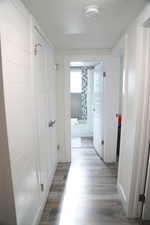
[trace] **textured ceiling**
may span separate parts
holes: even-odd
[[[119,38],[121,34],[127,27],[145,5],[147,1],[145,0],[22,0],[39,22],[43,28],[47,35],[50,40],[54,43],[57,48],[67,49],[90,48],[111,48]],[[97,3],[100,8],[100,12],[97,16],[91,17],[86,17],[83,12],[84,8],[87,4],[92,4]]]

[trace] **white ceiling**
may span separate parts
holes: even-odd
[[[85,62],[81,61],[83,62],[71,62],[70,65],[72,67],[76,67],[89,66],[95,66],[101,62],[99,61],[83,61]]]
[[[144,6],[148,0],[22,0],[39,22],[43,28],[50,40],[54,43],[57,48],[67,49],[90,48],[112,48],[115,43],[119,38],[121,34],[136,16],[139,12]],[[90,18],[85,16],[83,12],[84,8],[88,4],[92,4],[97,3],[100,8],[100,13],[96,16]]]

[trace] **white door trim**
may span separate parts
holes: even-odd
[[[145,21],[143,21],[140,26],[137,27],[137,38],[138,36],[137,43],[138,43],[137,50],[137,58],[136,62],[138,78],[137,97],[137,106],[136,110],[137,114],[137,124],[136,128],[135,147],[133,159],[132,185],[130,191],[130,197],[128,211],[128,217],[136,218],[141,216],[141,203],[139,203],[139,194],[143,194],[144,188],[145,179],[146,163],[148,152],[149,137],[150,129],[148,124],[149,118],[150,107],[149,103],[150,89],[150,70],[149,66],[150,58],[150,33],[149,28],[145,28],[143,25]]]
[[[104,61],[110,58],[110,56],[108,55],[103,56],[97,55],[66,55],[64,59],[65,71],[65,158],[67,162],[71,162],[71,126],[70,122],[71,116],[71,108],[70,91],[70,71],[69,66],[70,68],[70,62],[73,61],[77,62],[80,61],[97,61],[99,62]]]

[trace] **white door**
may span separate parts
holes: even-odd
[[[56,78],[55,73],[56,75],[56,70],[54,58],[53,53],[53,47],[51,50],[50,47],[47,43],[46,45],[46,49],[48,49],[47,54],[47,66],[46,64],[47,71],[46,76],[47,74],[47,79],[46,77],[47,83],[47,95],[48,97],[47,101],[48,107],[48,119],[50,119],[50,121],[48,122],[52,123],[49,130],[49,140],[50,146],[48,155],[48,166],[49,178],[51,174],[49,173],[53,173],[53,171],[56,165],[57,157],[57,150],[56,131],[56,94],[55,96],[56,90]]]
[[[94,76],[94,91],[93,95],[94,109],[93,108],[94,118],[93,127],[94,145],[95,149],[102,159],[104,157],[104,153],[103,142],[104,138],[103,123],[103,114],[104,108],[103,104],[104,100],[104,89],[103,72],[103,62],[95,67]]]
[[[35,34],[34,35],[35,39],[35,43],[34,70],[34,81],[35,99],[36,105],[37,125],[39,140],[38,138],[39,154],[38,160],[39,162],[39,178],[42,192],[45,193],[44,190],[46,190],[48,182],[49,173],[51,161],[50,155],[51,141],[51,129],[53,124],[51,123],[50,96],[50,85],[48,77],[47,51],[47,47],[46,42],[39,32],[35,30]]]
[[[149,157],[147,164],[148,164],[147,169],[148,167],[146,174],[146,179],[145,194],[145,202],[143,206],[143,216],[142,214],[143,220],[147,220],[145,221],[149,220],[150,222],[150,153],[149,151],[149,155],[148,159]],[[149,150],[150,152],[150,148],[149,146]]]

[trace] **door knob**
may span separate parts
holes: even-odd
[[[56,121],[57,120],[52,121],[52,119],[48,124],[48,126],[49,128],[54,126],[54,125]]]
[[[51,120],[48,124],[48,126],[49,128],[53,126],[53,122]]]

